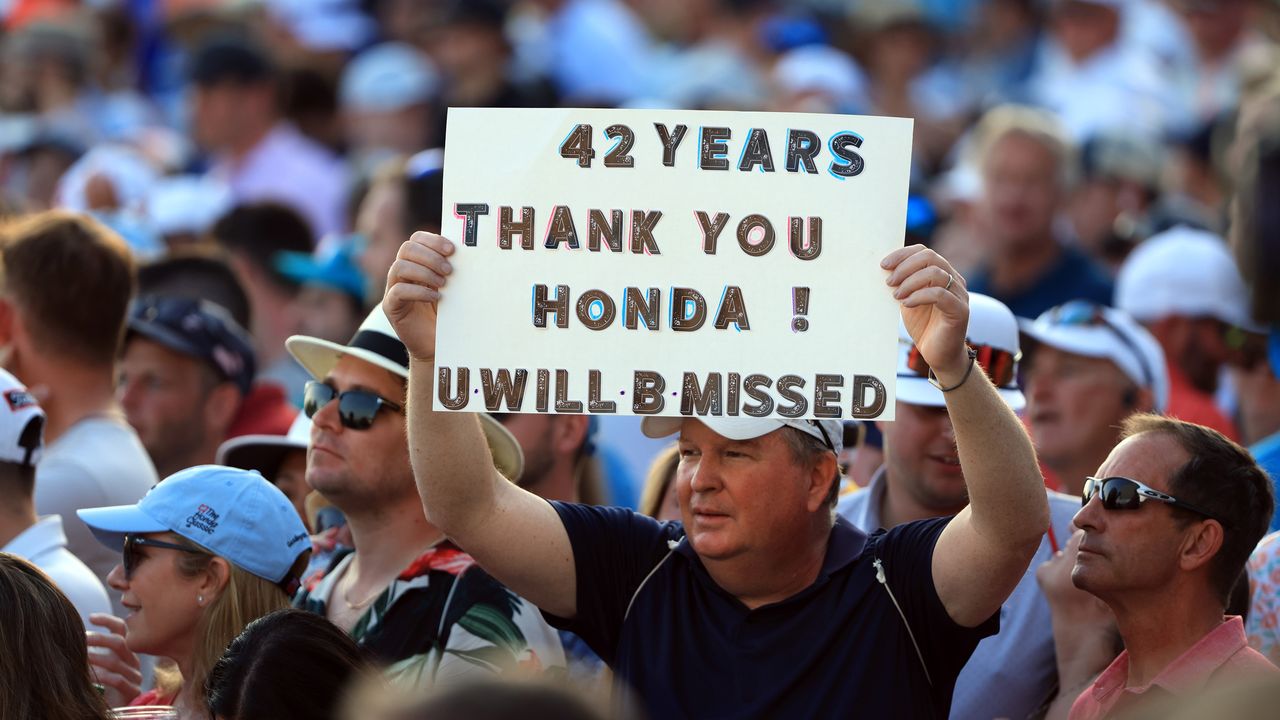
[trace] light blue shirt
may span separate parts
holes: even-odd
[[[999,634],[981,640],[956,682],[950,716],[951,720],[990,720],[994,718],[1025,718],[1044,702],[1056,683],[1057,675],[1050,610],[1036,582],[1035,569],[1052,556],[1053,550],[1047,532],[1023,577],[1001,609]],[[881,514],[888,482],[882,466],[865,489],[843,497],[837,507],[837,513],[866,533],[882,528]],[[1072,519],[1080,507],[1080,499],[1047,490],[1053,530],[1059,548],[1064,546],[1074,530]]]

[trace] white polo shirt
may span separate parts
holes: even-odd
[[[61,516],[49,515],[41,518],[33,525],[9,542],[1,551],[24,558],[47,574],[77,609],[87,629],[93,629],[88,618],[91,613],[112,613],[112,607],[104,587],[95,574],[82,562],[66,549],[67,540],[63,531]]]

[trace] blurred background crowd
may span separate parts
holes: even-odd
[[[122,239],[138,272],[135,288],[105,249],[100,255],[6,248],[4,292],[25,314],[0,313],[4,363],[47,410],[49,446],[34,493],[37,511],[62,515],[69,549],[103,582],[119,559],[72,519],[79,508],[134,502],[160,477],[213,461],[263,470],[292,501],[316,539],[312,573],[351,539],[302,478],[310,430],[300,411],[311,374],[285,339],[296,335],[351,348],[373,320],[395,252],[414,230],[439,232],[448,107],[606,107],[847,113],[911,117],[915,125],[906,239],[933,247],[965,275],[970,290],[998,298],[1022,321],[1024,414],[1051,488],[1074,494],[1118,439],[1118,424],[1132,412],[1153,410],[1212,427],[1248,447],[1274,478],[1280,465],[1280,5],[1270,0],[0,0],[0,217],[29,221],[16,235],[69,237],[49,209],[89,215]],[[641,436],[638,418],[496,417],[523,452],[521,484],[547,498],[632,506],[665,520],[680,517],[670,483],[677,459],[664,443]],[[871,483],[893,429],[849,423],[842,458],[849,496]],[[1264,588],[1265,651],[1278,658],[1280,539],[1253,563]],[[75,327],[112,326],[112,301],[126,285],[133,294],[123,347],[106,349],[107,387],[100,382],[102,344]],[[101,427],[71,444],[71,426],[116,406],[136,436]],[[67,483],[72,460],[115,473],[110,494]],[[1105,329],[1103,335],[1071,335],[1072,327]]]

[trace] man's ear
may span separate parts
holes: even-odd
[[[1209,563],[1220,550],[1224,540],[1224,531],[1222,525],[1216,520],[1208,519],[1193,524],[1189,527],[1181,545],[1179,557],[1179,567],[1185,571],[1193,571]]]
[[[234,383],[228,381],[219,383],[209,393],[206,399],[204,409],[206,421],[206,428],[211,432],[216,432],[220,434],[219,443],[225,437],[226,433],[235,419],[244,398],[239,389]]]
[[[809,512],[817,512],[825,506],[831,490],[831,484],[839,481],[836,475],[837,465],[837,460],[834,454],[829,452],[823,452],[808,474],[808,485],[806,495],[806,505]]]
[[[552,447],[557,455],[568,455],[575,456],[586,440],[590,422],[590,416],[584,415],[562,414],[564,415],[552,415],[553,428],[552,433]]]

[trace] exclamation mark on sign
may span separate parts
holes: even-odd
[[[793,287],[793,312],[794,316],[791,325],[793,332],[803,332],[807,330],[809,325],[808,320],[804,317],[807,313],[809,304],[810,288],[806,287]]]

